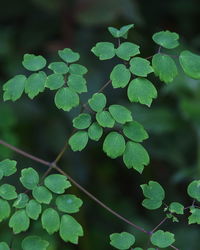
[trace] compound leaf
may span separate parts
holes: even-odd
[[[58,50],[58,53],[61,59],[62,59],[66,62],[68,63],[72,63],[78,61],[80,57],[79,53],[73,52],[70,48],[66,48],[62,50]]]
[[[176,48],[179,44],[178,39],[179,39],[179,35],[177,33],[173,32],[171,32],[167,30],[168,31],[161,31],[154,34],[152,38],[154,42],[163,47],[168,49],[172,49]]]
[[[69,194],[65,194],[67,195],[61,195],[56,198],[56,204],[59,211],[69,213],[74,213],[78,212],[83,203],[81,199],[77,198],[75,195]]]
[[[144,128],[141,124],[135,121],[130,121],[132,122],[127,122],[123,127],[123,133],[130,139],[136,142],[141,142],[149,137],[148,134]]]
[[[138,54],[140,54],[139,47],[139,46],[133,43],[127,42],[125,42],[121,44],[115,51],[117,56],[122,59],[127,61],[131,59],[130,58]]]
[[[113,89],[114,88],[124,88],[128,83],[130,81],[131,75],[130,71],[128,70],[124,64],[119,64],[115,66],[112,71],[110,75],[110,79],[112,82]]]
[[[17,210],[11,217],[9,221],[9,227],[13,229],[14,234],[17,234],[21,232],[25,231],[29,228],[30,222],[30,220],[26,213],[24,209],[20,209],[22,210]]]
[[[46,59],[42,56],[39,55],[37,56],[33,54],[25,54],[23,58],[23,62],[22,63],[25,68],[30,71],[36,71],[40,70],[46,66]]]
[[[47,234],[52,234],[58,231],[60,226],[60,218],[58,213],[55,209],[51,208],[48,208],[44,210],[41,217],[42,227],[49,233]]]
[[[103,144],[103,150],[110,158],[114,159],[120,156],[124,153],[125,149],[125,142],[124,137],[120,134],[116,132],[110,132],[106,137]]]
[[[111,245],[117,249],[123,250],[130,249],[131,246],[135,243],[135,239],[134,235],[131,234],[127,232],[124,232],[120,233],[114,233],[110,235],[110,245]]]
[[[59,174],[52,174],[48,176],[47,176],[44,181],[45,186],[51,191],[57,194],[61,194],[64,193],[67,188],[71,187],[71,185],[69,181],[68,181],[66,176]]]
[[[88,135],[86,131],[79,131],[77,132],[71,136],[69,140],[69,144],[72,150],[75,151],[82,151],[86,146],[88,142]]]
[[[149,107],[151,106],[152,100],[156,98],[157,96],[157,91],[153,84],[148,80],[144,78],[137,78],[133,80],[129,84],[127,92],[129,100],[132,102],[139,102],[139,103],[147,105]]]
[[[113,58],[115,55],[115,49],[113,44],[109,42],[99,42],[90,50],[98,57],[99,57],[100,60],[105,60]]]
[[[24,168],[26,169],[22,169],[21,174],[20,181],[24,187],[31,190],[35,187],[36,187],[39,182],[39,176],[37,172],[32,168]]]

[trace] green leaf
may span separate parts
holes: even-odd
[[[3,176],[3,172],[0,168],[0,181],[2,179],[4,175]]]
[[[179,57],[179,60],[184,72],[185,72],[186,75],[194,79],[200,79],[200,56],[193,53],[187,50],[183,51],[182,51]]]
[[[26,213],[24,209],[20,209],[22,210],[17,210],[11,217],[9,221],[9,227],[13,229],[14,234],[17,234],[24,231],[28,230],[30,224],[30,220]]]
[[[26,77],[23,75],[16,75],[16,76],[6,82],[3,86],[4,93],[3,98],[4,101],[10,100],[15,101],[19,99],[22,96],[25,86]]]
[[[110,113],[107,111],[100,111],[102,112],[98,112],[96,115],[96,119],[100,126],[105,127],[112,128],[114,126],[115,122],[115,121],[112,117]]]
[[[79,105],[79,97],[75,91],[67,87],[62,87],[64,88],[59,89],[56,94],[55,97],[55,104],[58,109],[61,109],[65,111],[69,111],[74,107],[75,107]]]
[[[98,141],[101,137],[103,133],[103,130],[101,126],[98,126],[100,125],[96,122],[95,122],[89,127],[88,131],[88,135],[91,140]]]
[[[187,190],[188,195],[193,198],[200,202],[200,180],[195,180],[191,182],[188,187]]]
[[[172,213],[180,214],[184,214],[184,206],[181,204],[177,202],[172,202],[169,207],[169,211]]]
[[[87,92],[87,88],[86,81],[83,77],[84,76],[74,74],[70,74],[68,78],[68,81],[67,81],[69,88],[80,94],[81,93]]]
[[[140,173],[142,173],[144,166],[148,165],[150,160],[149,161],[149,156],[147,152],[143,146],[141,144],[128,141],[123,155],[123,160],[127,168],[133,168]]]
[[[110,235],[110,245],[111,245],[116,248],[122,250],[130,249],[131,246],[135,243],[135,239],[134,235],[131,234],[126,232],[121,232],[123,233],[114,233]]]
[[[110,158],[114,159],[120,156],[124,153],[125,149],[125,142],[124,137],[120,134],[116,132],[110,132],[106,137],[103,144],[103,150]]]
[[[31,190],[35,187],[36,187],[39,182],[39,176],[37,172],[32,168],[24,168],[26,169],[22,169],[21,174],[20,181],[24,187]]]
[[[139,46],[133,43],[127,42],[125,42],[121,44],[120,45],[115,51],[117,56],[122,59],[128,61],[130,60],[130,58],[138,54],[140,54],[139,47]]]
[[[106,105],[106,96],[102,93],[95,93],[94,95],[93,93],[92,99],[91,97],[88,101],[90,107],[93,111],[98,112],[102,111],[104,109]]]
[[[18,208],[24,208],[26,205],[29,199],[28,195],[24,194],[26,193],[21,193],[19,194],[18,195],[18,196],[16,200],[13,204],[13,207]]]
[[[0,199],[0,222],[1,222],[5,219],[7,219],[10,215],[11,209],[9,204],[6,200]]]
[[[91,123],[91,118],[90,114],[84,113],[83,113],[79,115],[73,119],[73,127],[79,129],[85,129],[89,127]]]
[[[0,242],[0,250],[10,250],[10,249],[7,243],[5,242]]]
[[[148,134],[144,128],[141,124],[135,121],[130,121],[132,122],[127,122],[123,127],[123,132],[125,135],[126,136],[130,139],[136,142],[141,142],[149,137]]]
[[[43,92],[45,88],[45,84],[47,77],[45,73],[41,71],[40,72],[31,74],[27,79],[25,82],[25,93],[28,94],[29,98],[32,99],[36,96],[41,92]]]
[[[110,79],[112,82],[113,89],[114,88],[124,88],[128,83],[130,81],[131,75],[130,71],[126,68],[126,66],[122,64],[119,64],[115,66],[112,71],[110,75]]]
[[[78,238],[81,236],[83,236],[83,230],[81,226],[72,216],[66,214],[62,216],[61,220],[60,229],[59,233],[61,238],[66,242],[70,242],[74,244],[78,244]]]
[[[77,198],[75,195],[68,194],[66,195],[61,195],[56,198],[56,204],[59,211],[69,213],[74,213],[78,212],[83,203],[81,199]]]
[[[190,210],[191,215],[188,217],[188,223],[191,224],[195,224],[193,223],[200,224],[200,209],[192,207]]]
[[[152,38],[154,42],[161,46],[165,48],[170,49],[176,48],[179,44],[178,39],[179,39],[179,35],[176,33],[175,32],[171,32],[167,30],[168,31],[161,31],[154,34]]]
[[[99,57],[100,60],[105,60],[113,58],[115,55],[115,49],[113,44],[109,42],[99,42],[90,50],[98,57]]]
[[[70,74],[81,75],[83,75],[87,73],[88,71],[86,67],[82,65],[78,64],[72,64],[69,66],[69,70]]]
[[[80,57],[79,53],[73,52],[70,48],[66,48],[62,50],[58,50],[58,53],[61,59],[62,59],[66,62],[68,63],[72,63],[78,61]]]
[[[111,33],[113,37],[118,38],[123,37],[127,38],[127,34],[130,29],[134,27],[134,24],[132,24],[124,26],[119,29],[117,29],[113,27],[108,27],[109,32]]]
[[[34,219],[32,220],[37,220],[42,210],[42,208],[40,204],[36,201],[33,199],[31,200],[30,200],[26,206],[26,212],[29,218]]]
[[[61,88],[64,84],[65,83],[64,76],[61,74],[59,74],[55,73],[57,74],[52,74],[47,77],[46,81],[45,86],[51,90],[55,90]]]
[[[129,84],[127,92],[129,100],[132,102],[139,102],[139,103],[147,105],[149,107],[150,107],[153,100],[154,99],[157,97],[157,91],[153,84],[148,80],[144,78],[137,78],[133,80]]]
[[[69,144],[72,150],[75,151],[82,151],[86,146],[88,142],[88,135],[86,131],[79,131],[77,132],[71,136],[69,140]]]
[[[37,56],[33,54],[25,54],[23,60],[23,62],[22,63],[25,68],[30,71],[36,71],[40,70],[46,66],[46,59],[42,56],[39,55]]]
[[[130,64],[130,70],[133,74],[137,76],[146,77],[149,73],[153,72],[153,68],[150,66],[150,62],[147,60],[143,58],[139,57],[135,57],[131,59]]]
[[[161,248],[165,248],[169,246],[173,243],[175,242],[174,235],[175,234],[168,232],[164,232],[163,230],[159,230],[155,232],[154,232],[151,237],[150,240],[151,238],[151,243],[156,246]]]
[[[47,176],[44,181],[45,186],[51,191],[57,194],[61,194],[64,193],[67,188],[71,187],[71,185],[69,181],[68,181],[66,176],[59,174],[52,174],[48,176]]]
[[[15,187],[9,184],[4,184],[0,186],[0,195],[3,199],[7,200],[11,200],[17,198],[17,195]]]
[[[60,219],[59,215],[55,209],[51,208],[47,208],[42,214],[41,218],[42,226],[48,233],[48,234],[52,234],[58,231],[60,226]]]
[[[68,66],[63,62],[53,62],[49,64],[48,68],[52,70],[55,74],[67,74],[69,70]]]
[[[17,162],[13,160],[7,159],[6,159],[0,162],[0,169],[2,172],[4,177],[5,176],[9,176],[14,174],[17,170],[16,166],[17,164]]]
[[[48,204],[50,203],[52,199],[52,195],[50,191],[47,188],[43,186],[38,186],[34,187],[34,188],[32,192],[33,197],[40,203]]]
[[[170,56],[161,54],[160,53],[155,55],[154,54],[152,61],[152,66],[154,70],[155,75],[159,77],[162,82],[168,83],[172,82],[177,75],[178,74],[177,67],[174,61]]]
[[[32,236],[27,236],[27,237],[23,239],[22,244],[22,249],[25,250],[46,250],[49,245],[49,243],[45,240],[42,239],[38,236],[30,235]]]
[[[149,183],[147,184],[140,185],[142,189],[144,196],[148,199],[143,200],[142,204],[145,208],[153,210],[159,208],[162,204],[162,202],[165,196],[165,192],[161,185],[157,182],[153,181],[149,181]]]
[[[110,106],[109,107],[109,111],[112,116],[115,120],[115,121],[119,123],[124,124],[127,122],[132,121],[132,115],[130,110],[129,110],[125,107],[121,105],[112,105]]]

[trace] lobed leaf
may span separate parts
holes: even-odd
[[[88,135],[91,140],[98,141],[101,137],[103,133],[103,130],[101,126],[96,122],[95,122],[89,127],[88,131]]]
[[[26,169],[22,169],[21,174],[20,181],[24,187],[31,190],[35,187],[36,187],[39,182],[39,176],[37,172],[32,168],[24,168]]]
[[[72,150],[75,151],[82,151],[86,146],[88,142],[88,135],[86,131],[79,131],[77,132],[71,136],[69,140],[69,144]]]
[[[112,71],[110,75],[110,79],[112,82],[113,89],[114,88],[123,88],[129,83],[131,76],[131,74],[129,70],[128,70],[124,64],[119,64],[115,66]]]
[[[71,185],[69,181],[68,181],[66,176],[59,174],[52,174],[48,176],[47,176],[44,181],[44,185],[51,191],[57,194],[61,194],[64,193],[67,188],[71,187]]]
[[[98,112],[102,111],[104,109],[106,105],[106,96],[102,93],[95,93],[94,95],[93,93],[92,99],[91,97],[88,101],[90,107],[93,111]]]
[[[149,137],[148,134],[144,128],[141,124],[135,121],[130,121],[132,122],[127,122],[123,127],[123,132],[125,136],[132,140],[136,142],[141,142]]]
[[[105,60],[113,58],[115,55],[115,49],[113,44],[109,42],[99,42],[90,50],[98,57],[99,57],[100,60]]]
[[[56,204],[59,211],[69,213],[74,213],[78,212],[83,203],[81,199],[77,198],[75,195],[67,194],[66,195],[62,195],[57,197],[56,200]]]
[[[129,110],[125,107],[121,105],[112,105],[110,106],[109,107],[109,111],[112,116],[115,120],[115,121],[119,123],[124,124],[127,122],[132,121],[132,115],[130,110]]]
[[[58,53],[61,59],[62,59],[66,62],[68,63],[72,63],[78,61],[80,57],[79,53],[73,52],[72,49],[68,48],[66,48],[62,50],[58,50]]]
[[[179,39],[179,35],[177,33],[168,31],[168,30],[164,31],[161,31],[154,34],[152,38],[154,42],[163,47],[168,49],[172,49],[176,48],[179,44],[178,39]]]
[[[83,113],[79,115],[73,119],[73,127],[79,129],[85,129],[89,127],[91,123],[91,118],[90,114],[84,113]]]
[[[134,55],[140,54],[139,47],[139,46],[133,43],[127,42],[123,42],[125,43],[121,43],[119,47],[115,50],[116,55],[120,58],[124,60],[129,61],[131,57],[136,56]]]
[[[39,55],[37,56],[33,54],[25,54],[23,60],[23,62],[22,63],[25,68],[30,71],[36,71],[40,70],[46,66],[46,59],[42,56]]]
[[[127,232],[124,232],[120,233],[114,233],[110,235],[110,246],[111,244],[114,248],[122,250],[130,249],[131,246],[135,243],[135,239],[134,235],[131,234]]]

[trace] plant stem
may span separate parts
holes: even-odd
[[[151,234],[159,228],[168,218],[166,216],[154,229],[150,232]]]

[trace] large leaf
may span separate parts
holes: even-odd
[[[139,46],[133,43],[127,42],[125,42],[121,44],[120,45],[116,50],[116,55],[120,58],[127,61],[131,59],[130,58],[138,54],[140,54],[139,47]]]
[[[89,127],[91,123],[91,118],[90,114],[85,113],[81,113],[81,114],[74,118],[73,121],[73,127],[79,129],[85,129]]]
[[[47,208],[47,209],[43,211],[41,218],[42,226],[49,234],[52,234],[58,231],[60,226],[60,218],[58,213],[55,209],[51,208]]]
[[[131,59],[130,64],[130,70],[133,74],[137,76],[146,77],[149,73],[153,72],[153,68],[150,66],[150,62],[147,60],[143,58],[139,57],[135,57]]]
[[[122,64],[119,64],[115,66],[112,71],[110,75],[110,79],[112,82],[113,89],[114,88],[123,88],[127,85],[130,80],[131,75],[130,71],[126,68],[126,66]]]
[[[121,105],[112,105],[110,106],[109,107],[109,111],[112,116],[115,120],[115,121],[119,123],[124,124],[127,122],[132,121],[132,115],[130,110],[129,110],[125,107]]]
[[[16,161],[8,159],[6,159],[0,162],[0,169],[2,172],[4,177],[5,176],[9,176],[14,174],[15,172],[16,174],[17,169],[16,167],[17,163]]]
[[[69,88],[80,94],[81,93],[87,92],[87,87],[85,78],[81,75],[75,74],[70,74],[68,78],[67,85],[68,83]]]
[[[115,122],[115,121],[111,115],[108,111],[100,111],[102,112],[98,112],[96,115],[96,119],[100,126],[105,127],[112,128],[114,126]]]
[[[130,249],[131,246],[135,243],[135,239],[134,235],[131,234],[127,232],[123,232],[121,233],[114,233],[110,235],[110,244],[117,249],[123,250]]]
[[[55,73],[57,74],[52,74],[48,76],[46,81],[45,86],[52,90],[55,90],[61,88],[64,84],[65,83],[64,76],[61,74],[59,74]]]
[[[130,139],[136,142],[141,142],[146,139],[148,138],[148,134],[144,128],[141,124],[135,121],[130,121],[132,122],[127,122],[123,127],[123,133]]]
[[[192,78],[196,79],[200,79],[200,56],[193,53],[189,51],[185,50],[186,51],[182,51],[179,58],[180,63],[186,75]]]
[[[9,228],[10,226],[13,230],[14,234],[17,234],[21,232],[25,231],[29,228],[30,222],[30,220],[26,213],[24,209],[20,209],[22,210],[17,210],[11,217],[9,221]]]
[[[113,44],[109,42],[98,42],[91,50],[95,55],[99,57],[100,60],[105,60],[113,58],[115,55],[115,49]]]
[[[34,187],[34,188],[32,192],[33,197],[35,198],[37,202],[41,203],[48,204],[50,203],[52,199],[52,195],[51,193],[46,187],[42,186],[38,186]]]
[[[164,232],[163,230],[159,230],[155,232],[154,232],[151,237],[150,240],[151,238],[151,243],[156,246],[160,248],[164,248],[168,247],[175,242],[174,236],[175,235],[169,232]]]
[[[13,186],[9,184],[2,184],[0,187],[0,197],[1,197],[6,200],[12,200],[16,198],[17,198],[16,188]]]
[[[45,240],[44,240],[38,236],[30,235],[32,236],[27,236],[27,237],[23,239],[22,244],[22,249],[25,250],[47,250],[47,248],[49,245],[49,243]]]
[[[20,181],[23,185],[26,188],[31,190],[35,187],[36,187],[39,182],[39,176],[37,172],[32,168],[24,168],[26,169],[22,169],[21,174]]]
[[[69,181],[68,181],[66,176],[59,174],[52,174],[48,176],[47,176],[44,181],[45,186],[50,190],[55,193],[57,194],[61,194],[64,193],[67,188],[71,187],[71,185]]]
[[[106,96],[102,93],[95,93],[94,95],[93,93],[92,99],[91,97],[88,101],[89,105],[93,111],[94,110],[95,112],[99,112],[101,111],[105,108],[106,104]]]
[[[81,199],[77,198],[75,195],[69,194],[65,194],[67,195],[61,195],[56,198],[56,203],[58,210],[62,211],[60,212],[70,213],[74,213],[78,212],[83,203]]]
[[[200,202],[200,180],[196,180],[192,181],[189,185],[187,189],[187,194],[188,192],[189,196],[195,199]]]
[[[33,54],[25,54],[23,60],[23,62],[22,63],[25,68],[31,71],[36,71],[40,70],[46,66],[46,59],[42,56],[37,56]]]
[[[79,131],[77,132],[71,136],[69,140],[69,144],[72,150],[75,151],[82,151],[86,146],[88,142],[88,135],[86,131]]]
[[[154,42],[161,46],[165,48],[170,49],[176,48],[179,44],[178,39],[179,39],[179,35],[177,33],[168,31],[161,31],[156,33],[155,33],[152,38],[153,38]]]

